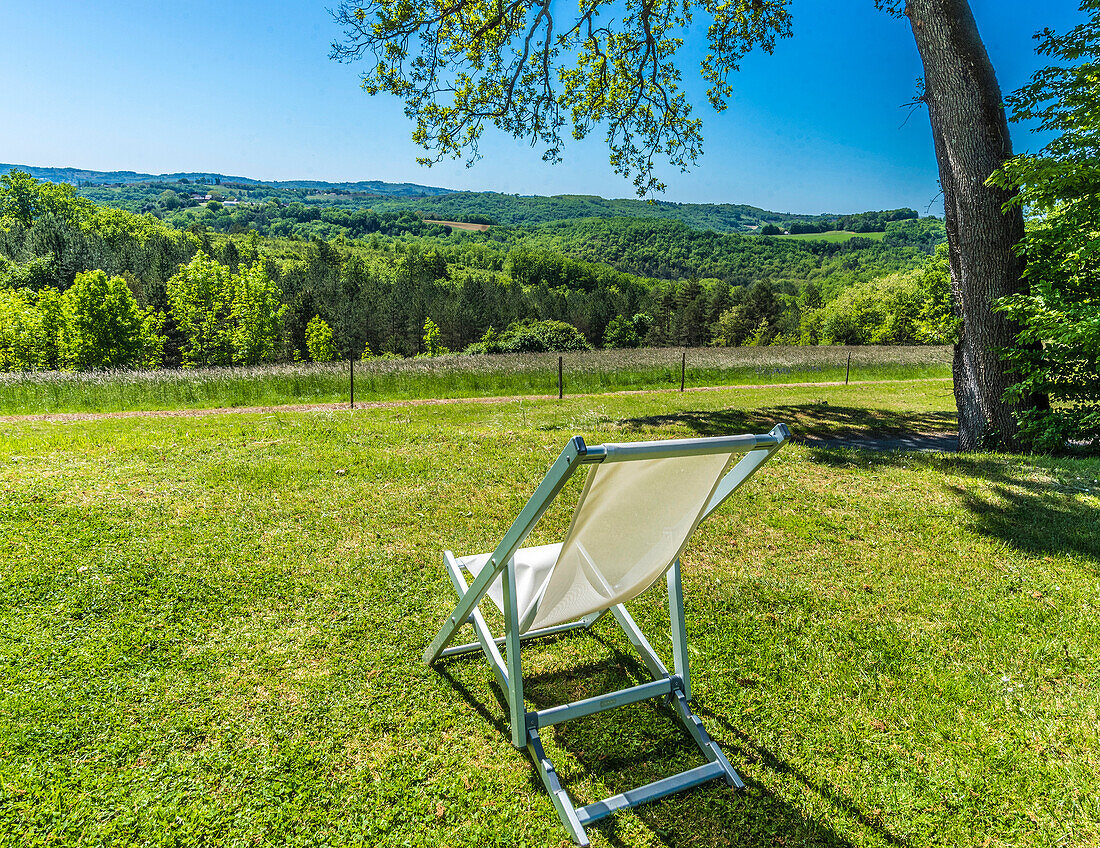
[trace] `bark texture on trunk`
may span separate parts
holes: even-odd
[[[992,300],[1027,289],[1022,277],[1023,262],[1012,250],[1025,234],[1021,211],[1001,212],[1011,193],[984,185],[988,177],[1013,153],[1000,88],[967,0],[908,0],[905,8],[925,70],[925,93],[943,192],[955,315],[960,319],[960,340],[954,350],[954,389],[959,417],[959,450],[979,449],[992,432],[1011,445],[1016,435],[1015,407],[1003,401],[1004,392],[1014,381],[997,351],[1012,344],[1017,326],[990,310]]]

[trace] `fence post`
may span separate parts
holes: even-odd
[[[849,383],[850,366],[852,353],[850,350],[848,353],[846,369],[845,383],[846,387]]]
[[[350,409],[354,410],[355,407],[354,402],[354,361],[353,357],[349,356],[349,369]]]
[[[686,350],[684,350],[682,354],[681,381],[680,390],[682,393],[685,389],[686,367]]]
[[[559,400],[563,398],[563,357],[559,355],[558,368],[558,380]]]

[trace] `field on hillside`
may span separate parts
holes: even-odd
[[[66,373],[0,373],[0,415],[259,406],[348,402],[350,392],[348,363],[181,370]],[[784,347],[703,348],[687,350],[686,386],[844,381],[851,355],[851,380],[949,378],[951,349],[947,347],[821,347]],[[558,353],[537,353],[484,356],[454,356],[399,360],[373,359],[355,363],[355,397],[362,402],[413,399],[557,394]],[[635,350],[594,351],[563,354],[564,386],[567,394],[680,387],[683,348],[647,348]]]
[[[434,220],[431,222],[443,226],[447,226],[456,229],[474,232],[486,232],[490,225],[481,223],[473,223],[456,221],[442,220]]]
[[[420,654],[455,600],[441,564],[442,547],[469,554],[493,547],[568,437],[579,433],[590,443],[765,430],[785,420],[797,435],[951,429],[955,420],[949,383],[932,381],[874,386],[738,389],[330,412],[6,424],[0,440],[0,845],[567,846],[567,838],[528,758],[508,744],[505,711],[487,665],[472,656],[421,666]],[[685,601],[697,713],[749,785],[740,796],[715,782],[605,821],[590,829],[594,846],[638,846],[1095,846],[1100,840],[1100,461],[1000,455],[890,454],[793,444],[702,526],[684,555]],[[582,804],[696,763],[694,750],[659,704],[644,703],[546,730],[542,738],[573,798]],[[603,622],[590,634],[540,642],[523,653],[532,707],[621,687],[645,674],[626,639]],[[665,651],[668,614],[653,591],[632,604],[632,615]],[[531,542],[561,538],[578,486],[570,486]]]

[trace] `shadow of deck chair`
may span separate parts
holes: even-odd
[[[718,778],[740,790],[743,782],[688,705],[691,695],[679,558],[696,526],[754,474],[790,438],[789,430],[781,423],[766,435],[747,435],[587,446],[579,436],[570,440],[493,553],[456,558],[449,550],[444,553],[445,565],[460,601],[424,654],[424,661],[482,650],[508,702],[512,745],[528,749],[565,828],[579,845],[589,845],[584,827],[613,813]],[[573,806],[541,744],[539,729],[572,719],[657,697],[666,697],[708,763],[579,808]],[[521,642],[590,626],[609,611],[637,650],[654,680],[611,693],[545,709],[528,711],[525,706],[521,662]],[[623,605],[667,575],[674,667],[671,674]],[[591,467],[563,543],[526,548],[520,547],[574,472],[584,464]],[[486,596],[502,611],[506,629],[503,637],[493,637],[478,606]],[[447,647],[466,623],[472,624],[478,642]]]

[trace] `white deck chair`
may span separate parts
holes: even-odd
[[[509,704],[512,745],[528,749],[566,829],[579,845],[589,845],[584,827],[610,814],[720,777],[737,789],[745,785],[688,705],[691,696],[679,557],[696,526],[735,491],[789,439],[789,429],[781,423],[767,434],[587,446],[575,436],[564,449],[493,553],[456,558],[445,550],[445,567],[461,600],[423,655],[429,665],[441,657],[481,650],[488,660]],[[545,754],[538,734],[542,727],[656,697],[667,697],[708,763],[580,808],[574,807]],[[523,641],[592,625],[610,610],[655,679],[606,695],[535,711],[525,708],[520,654]],[[623,606],[667,574],[674,668],[671,674]],[[527,548],[520,547],[569,478],[582,465],[592,465],[563,543]],[[478,606],[486,596],[504,613],[505,635],[494,639]],[[464,624],[472,624],[478,642],[447,647]],[[506,661],[498,647],[506,645]]]

